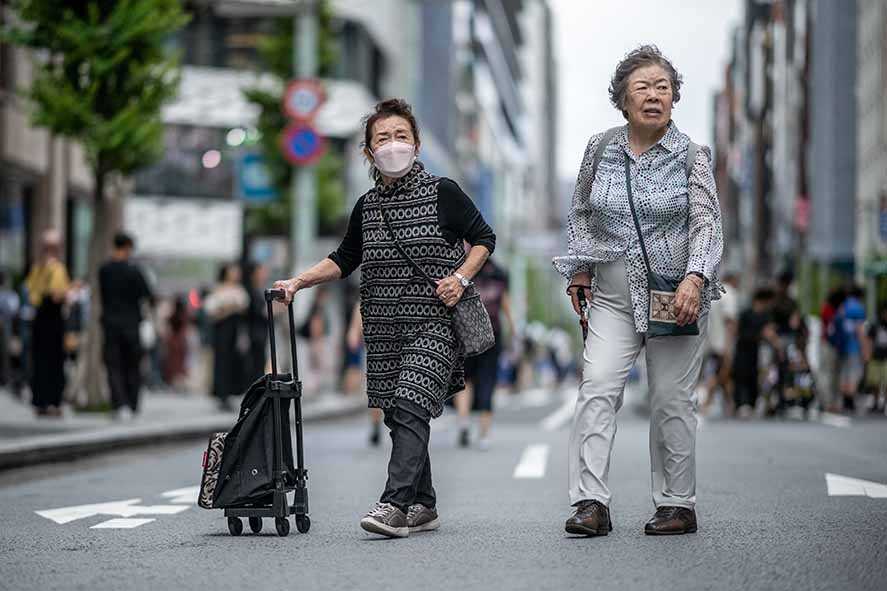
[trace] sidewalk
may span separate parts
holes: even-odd
[[[18,400],[5,390],[0,389],[0,471],[18,467],[48,462],[74,459],[88,455],[117,450],[124,447],[194,438],[205,437],[214,432],[229,430],[237,416],[236,412],[222,412],[217,409],[214,399],[205,395],[168,392],[144,392],[142,399],[142,410],[138,417],[130,421],[115,422],[105,413],[75,413],[68,406],[62,419],[36,418],[30,405]],[[304,396],[302,403],[304,421],[314,421],[356,413],[366,408],[365,396],[347,396],[337,393]]]

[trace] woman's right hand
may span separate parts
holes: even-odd
[[[289,279],[275,281],[272,288],[283,290],[285,295],[283,300],[281,300],[283,304],[288,305],[292,302],[294,295],[300,290],[302,286],[301,282],[298,277]]]
[[[582,312],[580,307],[578,294],[580,290],[584,291],[586,302],[590,303],[592,296],[592,294],[590,286],[582,284],[572,284],[567,293],[570,295],[574,310],[578,316],[582,317]]]
[[[590,288],[591,278],[589,272],[578,272],[571,277],[570,286],[566,292],[570,295],[573,307],[577,315],[581,317],[582,313],[579,303],[578,293],[580,289],[584,290],[586,302],[590,303],[592,297],[592,293]]]

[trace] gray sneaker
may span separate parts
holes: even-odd
[[[407,517],[405,513],[390,503],[377,503],[375,507],[361,520],[360,525],[363,530],[374,533],[393,538],[397,537],[399,538],[408,537],[410,533],[410,528],[407,523]]]
[[[407,524],[411,533],[437,530],[440,526],[440,521],[436,510],[427,507],[421,504],[415,504],[409,507],[407,518]]]

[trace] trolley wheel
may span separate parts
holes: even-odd
[[[298,532],[302,533],[306,533],[309,531],[311,523],[309,516],[305,515],[296,515],[296,524]]]
[[[282,537],[286,537],[290,532],[290,524],[288,518],[275,518],[275,525],[278,535]]]
[[[249,524],[251,531],[255,534],[262,532],[263,522],[261,517],[249,517]]]
[[[228,517],[228,527],[229,531],[232,536],[240,536],[243,532],[243,523],[239,518],[235,517]]]

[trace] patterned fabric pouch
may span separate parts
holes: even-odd
[[[646,334],[648,338],[667,336],[698,335],[699,329],[697,321],[680,327],[677,323],[674,303],[677,289],[684,278],[671,278],[652,271],[639,221],[634,205],[629,166],[629,160],[626,154],[625,159],[625,174],[628,198],[631,211],[636,230],[638,234],[643,257],[646,266],[647,274],[649,297],[648,329]]]
[[[198,505],[203,508],[208,509],[212,509],[214,504],[214,497],[219,475],[227,432],[219,432],[210,436],[207,450],[204,452],[203,461],[203,471],[198,499]]]

